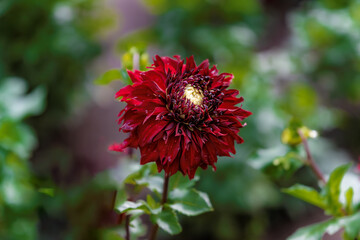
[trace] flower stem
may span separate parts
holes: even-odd
[[[125,238],[126,240],[130,240],[130,226],[129,228],[130,224],[130,215],[126,215],[125,224],[126,234]]]
[[[327,182],[322,173],[314,161],[310,152],[310,151],[306,138],[300,129],[298,132],[302,140],[307,156],[307,162],[310,166],[313,171],[317,177],[322,183],[324,185],[326,185]],[[340,208],[340,210],[343,216],[344,216],[348,215],[344,208]]]
[[[303,133],[300,129],[298,129],[298,133],[300,136],[302,140],[303,145],[306,152],[307,158],[307,162],[316,176],[319,180],[321,182],[325,185],[326,183],[326,181],[322,173],[319,168],[314,161],[311,154],[306,138]]]
[[[162,198],[161,205],[163,205],[167,202],[168,192],[168,188],[169,180],[170,176],[167,174],[165,174],[164,178],[163,193]]]
[[[162,210],[164,207],[165,202],[166,204],[168,193],[168,188],[169,180],[170,176],[169,175],[165,173],[164,180],[162,196],[161,204],[162,206]],[[155,240],[158,230],[159,226],[156,224],[154,224],[151,229],[149,237],[149,240]]]

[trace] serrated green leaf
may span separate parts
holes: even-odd
[[[136,163],[137,164],[130,164],[131,166],[129,167],[133,168],[133,169],[130,174],[126,177],[125,182],[126,183],[132,184],[136,184],[136,180],[137,180],[150,175],[155,175],[157,172],[157,168],[155,163],[151,163],[144,165],[140,165]]]
[[[116,208],[120,213],[124,213],[133,210],[140,210],[147,214],[151,213],[150,208],[147,204],[147,203],[141,200],[140,200],[136,202],[130,201],[126,201],[122,204],[118,206],[116,206]]]
[[[130,174],[125,178],[124,183],[129,184],[135,185],[136,189],[136,190],[140,191],[143,187],[147,187],[153,191],[160,193],[162,192],[162,188],[163,180],[161,177],[157,176],[157,169],[156,164],[148,164],[140,166],[139,164],[136,164],[131,166],[133,170],[131,174]]]
[[[184,176],[179,172],[170,177],[169,183],[169,187],[170,191],[174,189],[184,189],[188,188],[193,187],[198,180],[199,180],[199,176],[195,176],[191,181],[188,177]]]
[[[189,190],[185,189],[175,189],[170,193],[169,200],[170,204],[169,205],[172,209],[177,211],[182,214],[190,216],[195,216],[207,212],[212,211],[213,209],[208,196],[206,193],[201,192],[194,189]]]
[[[151,217],[152,221],[159,225],[160,228],[172,235],[174,235],[180,233],[182,230],[181,226],[175,213],[171,208],[166,207],[158,214],[151,215]]]
[[[326,202],[325,202],[323,197],[314,189],[310,187],[298,184],[286,189],[283,189],[284,192],[302,200],[321,208],[324,209],[326,208]]]
[[[133,215],[152,214],[157,214],[161,212],[161,207],[159,206],[160,207],[155,206],[154,208],[150,206],[149,205],[148,203],[142,200],[139,200],[135,202],[131,201],[126,201],[119,205],[115,206],[115,209],[119,211],[120,213],[124,213],[128,212]]]
[[[157,176],[153,176],[149,175],[151,176],[145,176],[139,179],[135,180],[137,184],[143,185],[149,188],[151,191],[159,193],[162,193],[163,183],[164,182],[162,177]]]
[[[351,164],[347,164],[338,167],[332,172],[328,181],[323,191],[323,195],[325,196],[327,207],[328,212],[334,215],[335,216],[339,216],[343,215],[342,210],[342,205],[339,199],[341,190],[340,187],[341,182],[345,174],[349,168]]]
[[[135,187],[139,190],[140,190],[144,187],[148,188],[152,191],[160,194],[162,193],[163,183],[163,178],[159,176],[158,175],[156,164],[148,164],[144,165],[134,169],[134,170],[131,174],[126,177],[124,183],[129,184],[135,185]]]
[[[119,80],[123,79],[123,75],[122,74],[121,69],[112,69],[106,72],[100,77],[94,81],[95,84],[102,85],[106,85],[110,83],[115,80]]]

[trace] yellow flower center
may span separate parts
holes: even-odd
[[[203,101],[203,96],[204,98],[203,92],[199,89],[194,88],[191,84],[188,84],[185,88],[183,96],[192,103],[196,105],[201,105]]]

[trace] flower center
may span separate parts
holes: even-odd
[[[195,88],[190,84],[187,84],[184,90],[184,94],[183,96],[192,103],[199,106],[200,105],[202,105],[204,95],[203,94],[202,90]]]

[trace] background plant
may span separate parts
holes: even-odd
[[[39,114],[44,110],[45,89],[40,87],[28,94],[25,94],[27,90],[26,83],[21,79],[15,77],[4,79],[0,85],[0,158],[1,164],[0,173],[0,237],[3,239],[38,239],[36,220],[37,218],[36,209],[38,205],[39,193],[36,188],[33,174],[30,168],[30,164],[29,159],[33,150],[36,146],[37,142],[34,132],[28,125],[24,123],[24,119],[29,116]]]
[[[246,143],[237,149],[238,154],[232,159],[220,159],[217,172],[199,172],[201,180],[196,183],[196,188],[209,194],[214,211],[192,218],[180,218],[183,231],[171,239],[282,239],[292,235],[289,224],[309,214],[318,214],[322,212],[280,191],[297,183],[314,188],[323,196],[316,177],[306,163],[306,154],[301,146],[293,146],[281,143],[282,133],[293,125],[287,138],[299,143],[299,136],[292,138],[301,126],[317,130],[319,138],[308,141],[312,156],[326,177],[340,165],[357,160],[359,155],[359,87],[358,74],[359,0],[340,1],[330,0],[308,1],[202,1],[157,1],[147,0],[142,2],[152,14],[154,23],[151,27],[121,37],[117,48],[121,55],[127,53],[122,62],[125,67],[134,52],[130,47],[136,47],[143,59],[152,54],[189,56],[194,55],[199,60],[209,58],[211,63],[217,63],[221,71],[235,73],[233,87],[241,90],[240,94],[249,100],[245,107],[254,113],[243,132]],[[114,193],[123,178],[118,179],[115,168],[98,175],[92,173],[82,179],[73,182],[66,180],[69,176],[78,176],[86,166],[78,164],[73,148],[65,143],[63,127],[69,125],[64,119],[81,119],[82,114],[74,115],[67,110],[76,108],[79,98],[92,103],[94,95],[84,95],[87,72],[94,69],[89,64],[100,50],[98,43],[99,32],[104,26],[103,18],[93,13],[94,9],[101,9],[89,1],[12,1],[3,0],[0,7],[0,82],[11,76],[23,77],[30,87],[27,93],[32,93],[40,84],[47,89],[45,104],[48,108],[41,116],[25,120],[37,129],[41,150],[35,152],[34,161],[47,164],[29,164],[41,177],[40,183],[35,179],[36,187],[54,189],[54,196],[40,194],[40,207],[36,208],[37,215],[26,220],[32,228],[40,217],[39,231],[43,238],[97,239],[118,238],[119,233],[103,226],[99,231],[99,225],[113,225],[120,216],[112,211]],[[341,185],[349,186],[358,180],[350,168],[345,175]],[[55,17],[55,11],[66,12],[70,9],[74,14],[72,20],[64,21]],[[354,187],[353,210],[356,219],[357,193]],[[104,72],[111,67],[102,62],[99,67]],[[318,228],[317,237],[323,234],[328,228]],[[337,219],[344,218],[336,215],[333,221],[338,227]],[[112,18],[107,10],[105,19]],[[120,229],[126,224],[123,219]],[[88,131],[95,131],[93,125]],[[110,144],[115,139],[107,139]],[[98,139],[105,138],[101,133]],[[83,124],[88,124],[89,118]],[[146,194],[141,196],[146,200]]]

